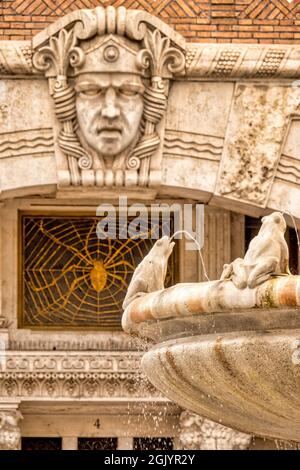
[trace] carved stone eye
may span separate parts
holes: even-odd
[[[93,97],[96,96],[100,95],[102,93],[102,89],[100,88],[92,88],[90,89],[84,89],[79,91],[79,94],[83,96]]]
[[[139,94],[138,90],[127,88],[120,88],[119,90],[119,94],[122,96],[135,96]]]

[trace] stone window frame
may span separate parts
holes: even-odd
[[[13,346],[17,349],[32,347],[36,349],[43,349],[42,344],[47,344],[46,349],[52,349],[51,342],[57,340],[59,335],[61,341],[72,342],[74,347],[74,341],[84,342],[86,334],[90,332],[90,339],[103,343],[103,349],[111,348],[110,338],[112,334],[116,350],[120,342],[120,349],[131,349],[132,338],[120,331],[98,331],[92,328],[76,328],[76,337],[74,337],[74,329],[70,328],[56,329],[52,331],[45,329],[36,330],[32,328],[19,328],[18,316],[20,300],[19,295],[20,288],[19,281],[19,262],[21,254],[20,223],[20,214],[27,213],[41,215],[86,215],[95,215],[96,207],[105,201],[98,200],[92,206],[91,201],[77,200],[72,199],[66,200],[55,199],[51,200],[43,199],[26,198],[6,201],[1,208],[2,214],[1,264],[0,266],[3,282],[1,302],[1,310],[9,327],[10,341],[20,346]],[[184,240],[178,240],[179,244],[178,253],[178,268],[177,282],[182,282],[189,277],[188,271],[197,272],[197,259],[194,252],[184,252],[183,246]],[[181,204],[194,201],[171,199],[160,199],[155,202],[175,204]],[[186,253],[189,253],[190,263],[186,262]],[[118,204],[113,200],[107,200],[107,202]]]

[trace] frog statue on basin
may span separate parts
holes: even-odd
[[[263,217],[260,231],[250,244],[245,256],[225,265],[220,280],[186,284],[182,283],[165,289],[162,283],[158,284],[151,282],[161,270],[158,266],[165,265],[174,247],[170,239],[163,239],[164,251],[160,255],[161,265],[157,263],[157,247],[162,241],[157,241],[145,259],[135,271],[124,302],[123,329],[129,333],[152,339],[157,343],[143,355],[142,368],[152,383],[169,398],[183,407],[202,416],[244,432],[272,438],[300,441],[300,310],[300,276],[290,274],[288,248],[284,236],[287,225],[281,213],[276,212]]]

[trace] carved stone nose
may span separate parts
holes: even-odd
[[[116,102],[116,93],[114,89],[110,87],[111,88],[108,88],[105,94],[105,98],[104,105],[102,111],[102,116],[109,119],[113,119],[119,116],[120,114],[120,110]]]

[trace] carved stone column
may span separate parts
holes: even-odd
[[[18,408],[20,402],[0,402],[0,450],[20,450],[21,446],[21,434],[19,424],[19,420],[23,418]]]
[[[231,429],[187,411],[184,411],[180,417],[180,425],[181,429],[179,438],[181,445],[184,450],[235,450],[233,449],[243,450],[247,449],[251,442],[251,436]]]

